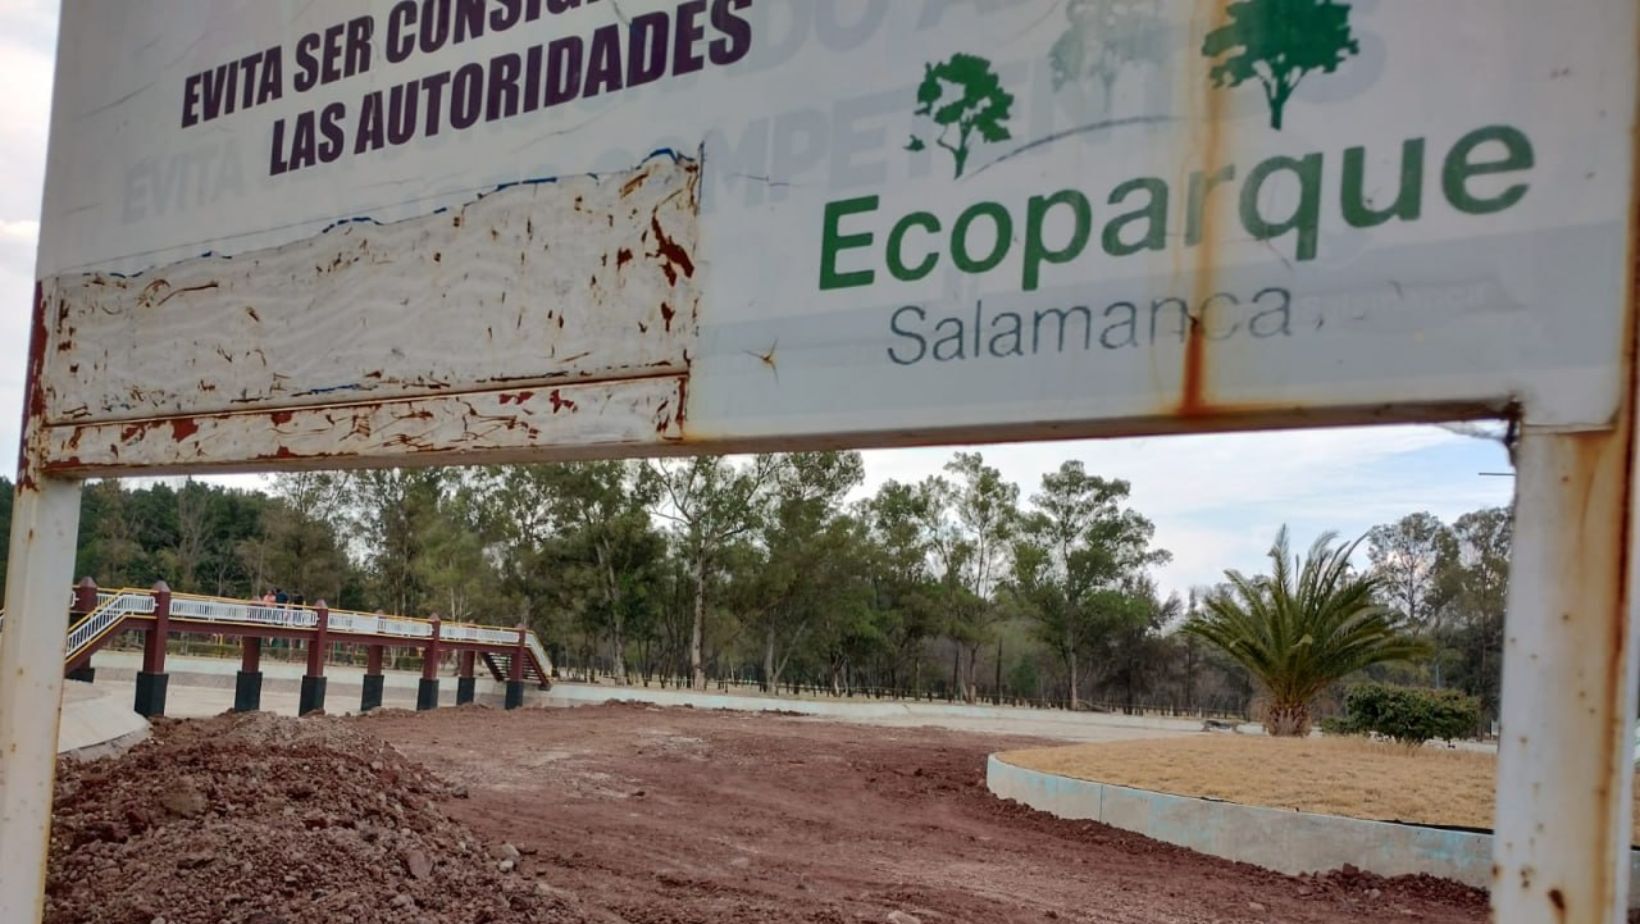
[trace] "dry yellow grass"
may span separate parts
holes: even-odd
[[[1034,770],[1149,790],[1368,819],[1488,828],[1493,825],[1495,758],[1489,754],[1431,746],[1415,751],[1356,738],[1275,739],[1259,735],[1203,735],[1199,737],[1137,740],[1017,751],[999,755],[1006,762]],[[1634,813],[1636,831],[1640,833],[1640,811]]]

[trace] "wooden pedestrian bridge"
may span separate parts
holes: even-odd
[[[89,679],[91,656],[119,633],[134,631],[144,634],[142,666],[136,677],[135,710],[148,717],[164,715],[168,675],[165,667],[166,641],[171,635],[184,633],[237,638],[242,646],[242,661],[236,684],[235,710],[252,712],[260,708],[262,678],[260,659],[263,640],[278,639],[303,642],[308,659],[302,681],[298,712],[305,714],[325,708],[325,658],[335,643],[365,648],[367,656],[360,710],[365,711],[381,706],[384,681],[382,670],[385,650],[411,648],[421,652],[422,674],[417,695],[417,709],[435,709],[439,692],[438,666],[446,655],[455,654],[458,667],[457,704],[474,701],[478,664],[506,687],[506,708],[521,706],[528,683],[547,689],[553,672],[549,656],[534,632],[523,626],[507,627],[331,609],[322,601],[310,606],[174,593],[162,582],[149,589],[103,590],[87,579],[71,590],[67,614],[69,625],[63,669],[70,678]]]

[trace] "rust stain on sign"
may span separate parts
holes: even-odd
[[[1206,93],[1202,115],[1203,137],[1200,152],[1203,181],[1202,201],[1200,206],[1201,236],[1194,267],[1194,297],[1191,304],[1200,306],[1200,316],[1189,319],[1181,380],[1181,395],[1176,414],[1182,417],[1199,417],[1211,414],[1211,399],[1205,394],[1208,369],[1207,332],[1213,310],[1209,296],[1215,291],[1214,278],[1218,256],[1218,242],[1221,225],[1215,203],[1223,199],[1212,195],[1213,180],[1226,145],[1227,94],[1214,89],[1206,79],[1196,82]],[[1203,36],[1227,23],[1229,0],[1208,0],[1209,10],[1208,23]]]
[[[664,375],[645,378],[554,387],[541,402],[528,392],[495,391],[291,410],[274,413],[249,412],[191,416],[130,423],[80,424],[47,429],[43,469],[51,475],[78,477],[173,470],[254,468],[271,461],[299,463],[313,467],[337,467],[357,460],[379,465],[458,460],[470,456],[496,461],[643,453],[683,439],[684,376]]]
[[[142,276],[72,275],[44,280],[41,297],[56,310],[41,378],[40,410],[53,425],[398,399],[439,393],[610,380],[663,373],[687,374],[698,314],[698,163],[659,155],[627,173],[506,186],[457,210],[383,225],[367,220],[344,222],[310,239],[232,258],[209,256],[161,267]]]

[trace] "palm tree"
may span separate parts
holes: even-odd
[[[1290,555],[1287,529],[1282,527],[1269,553],[1273,574],[1249,578],[1236,571],[1226,571],[1229,586],[1207,598],[1202,612],[1184,625],[1184,631],[1208,641],[1245,666],[1269,696],[1264,726],[1268,735],[1301,736],[1309,734],[1311,701],[1332,683],[1369,665],[1428,657],[1429,647],[1403,631],[1392,611],[1375,602],[1378,580],[1352,571],[1349,562],[1358,542],[1335,546],[1336,533],[1320,535],[1301,563]]]

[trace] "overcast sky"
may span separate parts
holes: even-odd
[[[1449,520],[1470,509],[1509,503],[1512,479],[1480,476],[1482,472],[1509,471],[1506,455],[1497,443],[1433,427],[1367,429],[987,446],[983,454],[1030,496],[1043,473],[1069,459],[1082,459],[1092,472],[1131,481],[1134,506],[1157,523],[1157,542],[1175,557],[1159,574],[1164,589],[1177,590],[1215,581],[1226,567],[1257,569],[1276,529],[1287,522],[1304,545],[1320,530],[1335,530],[1353,538],[1371,526],[1423,509]],[[57,0],[0,0],[0,187],[0,458],[15,458],[48,124]],[[868,489],[888,479],[915,480],[937,471],[950,456],[949,448],[867,452]]]

